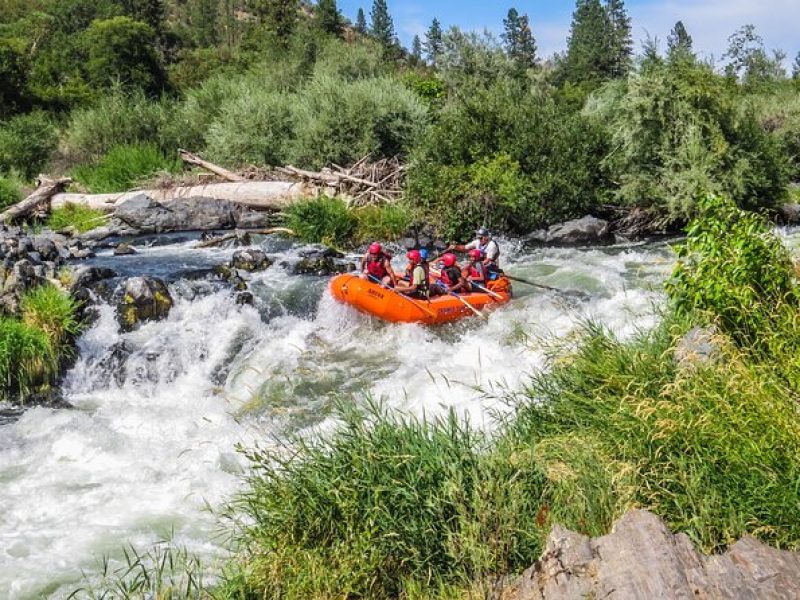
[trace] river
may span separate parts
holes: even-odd
[[[74,409],[32,408],[0,426],[0,599],[65,598],[82,581],[82,572],[98,573],[103,556],[119,557],[125,544],[143,548],[166,537],[209,560],[220,552],[219,524],[212,512],[240,488],[246,465],[234,445],[265,444],[287,432],[321,431],[333,426],[332,407],[337,399],[383,398],[388,406],[416,414],[434,415],[452,407],[478,427],[492,427],[492,412],[505,406],[495,397],[505,389],[519,389],[528,374],[542,366],[546,341],[570,335],[584,320],[597,320],[624,337],[654,324],[663,298],[660,286],[675,260],[667,243],[582,249],[521,250],[511,242],[501,243],[508,272],[552,286],[582,290],[590,295],[588,301],[515,284],[515,300],[483,320],[475,318],[439,328],[379,323],[331,300],[325,279],[290,275],[280,262],[295,260],[301,247],[275,237],[257,241],[277,264],[254,277],[250,286],[257,299],[255,307],[236,305],[230,292],[203,281],[187,281],[182,277],[227,260],[233,250],[194,250],[192,240],[175,235],[168,245],[141,245],[137,255],[121,257],[101,253],[92,263],[111,266],[123,275],[149,274],[168,278],[176,303],[167,321],[146,324],[132,333],[120,333],[111,306],[102,306],[99,320],[79,339],[80,357],[65,379],[64,396]]]

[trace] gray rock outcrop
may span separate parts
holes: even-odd
[[[800,554],[771,548],[751,537],[744,537],[722,555],[705,556],[699,553],[685,534],[673,535],[660,518],[646,511],[638,510],[629,513],[615,523],[610,535],[592,539],[557,526],[550,533],[544,555],[502,596],[510,600],[582,600],[586,598],[669,600],[677,598],[774,600],[800,598]]]
[[[586,216],[582,218],[554,225],[545,230],[535,231],[522,238],[525,244],[536,246],[560,246],[593,245],[611,243],[614,239],[608,222],[591,216]]]
[[[143,194],[124,200],[116,209],[106,228],[110,233],[121,232],[128,234],[132,232],[143,233],[158,233],[199,230],[203,231],[223,229],[263,227],[268,225],[269,214],[252,210],[244,206],[227,201],[210,198],[178,198],[162,202],[158,202]]]

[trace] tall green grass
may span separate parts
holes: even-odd
[[[28,392],[49,380],[58,371],[58,359],[50,340],[45,332],[35,327],[30,326],[8,317],[0,317],[0,393],[4,399],[13,399]]]
[[[22,200],[22,184],[18,177],[0,175],[0,211]]]
[[[75,167],[72,171],[72,177],[95,193],[108,193],[128,190],[160,172],[178,173],[182,168],[180,159],[176,156],[169,158],[153,143],[135,143],[115,146],[96,163]]]
[[[0,396],[14,400],[23,397],[29,393],[54,382],[60,372],[62,361],[69,356],[72,350],[71,340],[81,330],[76,315],[77,305],[69,296],[54,286],[49,284],[29,290],[21,300],[21,320],[8,317],[0,317]]]
[[[385,412],[374,406],[366,414],[344,409],[342,426],[332,435],[317,441],[293,438],[290,452],[255,449],[247,453],[256,470],[247,491],[230,507],[241,524],[240,541],[244,549],[236,573],[223,588],[243,590],[245,597],[274,598],[322,598],[341,597],[388,598],[406,597],[414,590],[429,591],[490,580],[522,564],[538,550],[538,539],[532,534],[541,479],[523,456],[512,465],[491,453],[487,438],[452,413],[438,421],[422,421]]]
[[[104,223],[106,214],[101,211],[93,209],[80,205],[70,203],[61,208],[53,209],[45,222],[46,226],[55,231],[71,227],[82,233],[98,227]]]
[[[21,308],[22,320],[25,324],[43,331],[52,345],[57,349],[69,338],[76,335],[80,330],[80,324],[76,316],[78,305],[70,296],[51,284],[46,284],[33,289],[24,295],[21,302]]]

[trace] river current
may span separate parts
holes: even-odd
[[[0,426],[0,599],[64,598],[82,582],[82,573],[98,573],[103,556],[119,557],[125,544],[143,548],[168,537],[210,561],[220,552],[219,524],[213,512],[240,488],[247,465],[234,446],[263,445],[288,432],[323,431],[335,425],[332,407],[339,398],[364,403],[368,397],[383,399],[386,405],[412,414],[433,416],[452,407],[476,426],[492,428],[492,413],[506,407],[496,396],[524,385],[527,375],[543,366],[546,342],[572,334],[587,320],[599,321],[623,337],[655,325],[663,298],[661,286],[674,261],[672,250],[666,243],[579,249],[520,250],[513,242],[501,243],[508,272],[551,286],[586,291],[587,300],[514,283],[515,300],[481,320],[476,318],[438,328],[380,323],[332,301],[324,279],[290,275],[281,262],[296,260],[302,247],[275,238],[258,241],[269,255],[278,258],[274,267],[254,275],[250,287],[256,297],[255,306],[236,306],[232,293],[199,281],[188,282],[181,277],[227,260],[233,250],[194,250],[192,240],[176,238],[168,245],[142,245],[134,256],[116,257],[101,254],[93,263],[111,266],[122,275],[149,274],[168,278],[176,303],[166,321],[146,324],[132,333],[120,333],[111,306],[101,306],[99,319],[79,340],[80,358],[65,378],[64,396],[74,409],[32,408]]]

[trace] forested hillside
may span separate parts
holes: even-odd
[[[400,46],[386,1],[377,0],[359,12],[355,24],[343,18],[333,0],[311,4],[290,0],[8,0],[0,8],[0,203],[13,203],[38,172],[68,173],[86,190],[100,192],[130,187],[162,170],[177,171],[176,148],[188,148],[229,167],[284,165],[317,169],[329,163],[348,165],[368,154],[375,158],[398,155],[410,165],[404,204],[409,220],[431,219],[445,235],[461,234],[478,222],[517,233],[590,212],[633,219],[651,229],[680,224],[693,215],[698,194],[707,191],[728,194],[743,207],[772,209],[787,200],[800,174],[800,56],[792,74],[786,73],[781,51],[769,52],[752,25],[731,34],[729,51],[714,65],[700,59],[693,51],[691,33],[678,21],[664,47],[649,39],[638,54],[623,1],[578,0],[565,54],[547,57],[537,53],[535,19],[510,8],[500,39],[442,26],[437,19],[409,51]]]

